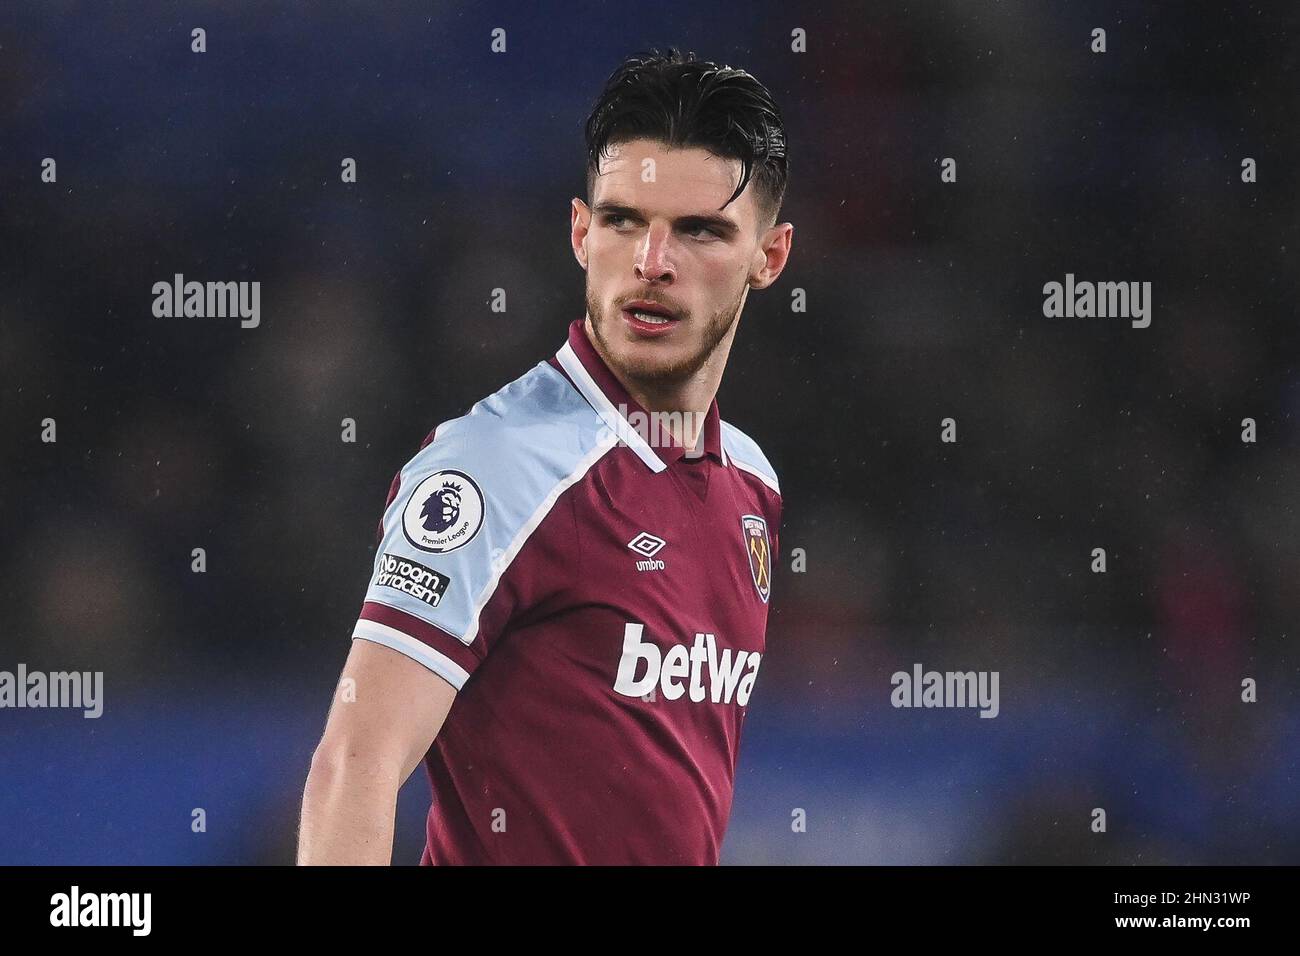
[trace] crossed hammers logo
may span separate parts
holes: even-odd
[[[760,588],[766,589],[768,577],[766,541],[758,535],[751,535],[749,549],[756,563],[756,579]]]

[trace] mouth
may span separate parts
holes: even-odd
[[[625,322],[633,332],[642,337],[657,337],[668,333],[681,322],[677,315],[663,305],[645,300],[635,300],[622,308],[621,312]]]

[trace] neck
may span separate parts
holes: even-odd
[[[666,418],[667,426],[675,439],[687,448],[694,448],[700,440],[704,420],[719,388],[738,322],[734,322],[729,330],[698,370],[684,379],[668,382],[646,381],[628,376],[605,355],[592,328],[589,314],[583,324],[588,340],[632,399],[649,413],[683,413]]]

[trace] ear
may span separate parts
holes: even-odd
[[[788,222],[775,225],[767,230],[758,249],[755,253],[753,266],[748,283],[750,287],[757,289],[765,289],[773,283],[783,270],[788,260],[792,245],[793,225]]]
[[[587,252],[585,247],[586,239],[591,223],[591,212],[585,202],[579,198],[574,197],[571,202],[571,244],[575,257],[585,272],[588,266]]]

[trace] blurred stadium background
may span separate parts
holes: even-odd
[[[719,405],[770,454],[787,500],[765,662],[747,720],[724,863],[1298,863],[1298,446],[1295,24],[1248,6],[998,3],[725,5],[671,0],[636,18],[623,5],[317,4],[27,4],[0,12],[0,481],[0,669],[105,670],[105,716],[86,721],[78,711],[0,711],[0,863],[291,863],[302,785],[368,578],[376,525],[391,477],[429,430],[554,352],[582,305],[582,274],[568,250],[568,198],[583,194],[581,123],[603,80],[626,53],[669,43],[749,70],[772,89],[786,116],[793,174],[783,218],[796,224],[793,262],[773,290],[750,297]],[[891,709],[889,674],[918,662],[939,670],[999,670],[1002,714]],[[1070,272],[1082,279],[1153,281],[1154,322],[1142,331],[1119,319],[1044,319],[1041,286]],[[263,321],[153,318],[151,285],[178,272],[194,280],[260,280]],[[402,792],[395,858],[418,862],[429,790],[420,770]],[[939,444],[939,419],[957,418],[959,444]],[[1087,51],[1092,27],[1107,28],[1109,53]],[[1089,573],[1091,548],[1107,548],[1109,573]],[[939,183],[942,156],[958,159],[958,183]],[[58,159],[58,185],[38,181],[43,157]],[[1259,703],[1240,703],[1241,678],[1259,680]],[[1107,808],[1109,833],[1089,832],[1091,808]],[[339,182],[341,158],[357,158],[359,182]],[[1243,156],[1259,161],[1259,183],[1239,181]],[[491,28],[507,29],[508,54],[489,52]],[[193,26],[208,30],[207,54],[188,51]],[[207,549],[208,573],[190,573],[191,548]],[[44,417],[58,420],[58,444],[39,441]],[[808,53],[789,52],[793,28],[808,30]],[[1239,441],[1246,416],[1258,420],[1259,444]],[[358,443],[339,441],[342,418],[357,419]],[[509,291],[505,315],[488,308],[495,287]],[[807,810],[808,833],[791,833],[793,808]],[[808,291],[808,312],[790,312],[794,287]],[[207,833],[190,831],[194,807],[206,809]],[[806,549],[807,572],[790,571],[794,547]]]

